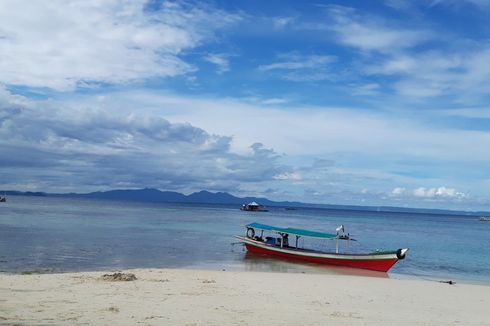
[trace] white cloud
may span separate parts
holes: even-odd
[[[420,187],[414,190],[412,194],[416,197],[419,197],[431,199],[436,198],[463,198],[467,195],[461,192],[460,192],[453,188],[448,188],[441,186],[443,187],[434,188],[430,188]]]
[[[431,6],[440,5],[448,5],[452,6],[457,9],[458,9],[463,5],[468,4],[473,5],[479,8],[480,9],[488,9],[490,6],[490,4],[488,0],[430,0],[426,0],[429,1]]]
[[[370,64],[366,66],[365,73],[372,75],[384,75],[397,77],[398,81],[393,84],[397,93],[408,98],[424,98],[445,95],[451,95],[466,101],[479,101],[490,92],[490,89],[486,81],[490,79],[490,46],[483,44],[475,47],[459,49],[450,53],[446,51],[437,50],[408,55],[393,56],[378,64]]]
[[[408,197],[412,196],[424,199],[439,199],[443,198],[450,199],[462,199],[468,197],[468,195],[462,192],[458,191],[454,188],[449,188],[442,186],[440,187],[433,187],[429,188],[423,187],[419,187],[410,191],[403,187],[398,187],[394,188],[391,192],[391,196],[398,197]]]
[[[229,65],[229,60],[227,56],[228,55],[220,54],[208,54],[204,59],[209,62],[217,66],[217,71],[220,75],[221,74],[230,70]]]
[[[388,6],[398,10],[408,11],[410,10],[414,11],[419,7],[425,8],[428,7],[445,6],[451,8],[455,10],[461,10],[462,7],[468,5],[477,7],[479,9],[488,9],[490,6],[490,2],[487,0],[425,0],[421,1],[399,0],[384,0],[385,4]]]
[[[288,100],[284,98],[268,98],[270,99],[265,99],[258,101],[261,103],[265,105],[277,105],[284,104],[288,103]]]
[[[467,118],[478,119],[490,119],[490,107],[476,107],[474,108],[470,108],[448,109],[442,109],[434,110],[433,113],[438,115],[442,117],[446,116],[453,117]]]
[[[347,71],[352,81],[369,76],[373,82],[368,86],[383,85],[386,78],[390,78],[385,88],[391,87],[396,92],[397,102],[401,100],[405,102],[448,95],[460,102],[478,103],[490,93],[487,81],[490,77],[490,46],[485,42],[475,42],[459,38],[455,35],[447,34],[444,39],[437,39],[433,28],[405,26],[397,21],[388,20],[384,17],[371,15],[343,6],[330,5],[326,6],[330,24],[311,24],[298,27],[298,28],[324,30],[332,32],[337,43],[360,50],[352,65],[357,68]],[[353,90],[355,95],[369,96],[380,94],[375,88],[367,88],[362,86]],[[387,4],[399,8],[404,7],[405,1],[388,1]],[[335,69],[330,72],[335,74]]]
[[[134,80],[157,76],[162,77],[173,76],[187,73],[196,69],[180,57],[183,51],[194,48],[213,36],[213,31],[240,19],[224,12],[197,6],[164,1],[158,10],[149,10],[143,0],[127,0],[91,1],[77,0],[68,2],[63,0],[18,2],[13,0],[8,0],[0,2],[0,54],[0,83],[33,87],[45,87],[61,90],[72,89],[78,85],[89,82],[122,83]]]
[[[279,71],[283,79],[294,81],[317,81],[331,78],[332,74],[328,72],[330,64],[336,60],[336,57],[327,55],[301,55],[297,53],[287,53],[278,56],[280,61],[264,65],[259,65],[258,70],[263,72],[274,71]]]
[[[274,28],[277,29],[283,29],[294,22],[294,17],[274,17],[272,20]]]
[[[394,196],[399,196],[405,194],[406,190],[405,188],[401,187],[397,187],[393,189],[391,193]]]
[[[296,172],[287,172],[279,174],[273,177],[277,180],[296,181],[300,181],[302,178],[299,172],[295,171]]]
[[[335,57],[331,56],[319,55],[309,55],[287,54],[279,56],[284,60],[274,63],[260,66],[257,68],[261,71],[278,70],[286,70],[309,69],[321,68],[325,67],[325,65],[335,61]]]
[[[353,92],[352,90],[353,95],[362,96],[371,96],[376,95],[380,93],[380,85],[376,83],[368,83],[370,84],[360,85],[353,85]]]
[[[378,17],[370,16],[361,16],[354,10],[350,8],[339,6],[328,6],[328,12],[333,21],[332,25],[327,27],[335,32],[340,42],[346,45],[354,47],[364,51],[376,51],[384,53],[391,53],[410,48],[423,42],[430,38],[431,32],[420,30],[412,30],[394,26]]]
[[[487,81],[490,79],[490,45],[486,42],[464,39],[448,32],[442,39],[436,36],[437,28],[420,26],[416,28],[400,26],[398,22],[391,21],[379,16],[370,16],[350,8],[339,6],[327,6],[329,16],[333,23],[329,25],[320,25],[322,29],[334,31],[338,43],[360,50],[358,67],[362,75],[377,78],[380,84],[386,76],[390,78],[390,84],[398,96],[397,100],[410,101],[445,96],[450,96],[460,102],[471,104],[484,102],[490,91]],[[401,8],[405,1],[387,1],[388,5]],[[363,95],[373,95],[367,92]]]
[[[412,8],[414,4],[412,1],[402,0],[384,0],[385,4],[388,6],[398,10],[408,10]]]
[[[468,2],[478,6],[482,8],[487,9],[490,7],[490,4],[488,0],[465,0]]]

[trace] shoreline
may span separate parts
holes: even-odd
[[[245,272],[187,269],[130,269],[123,272],[135,274],[135,281],[117,282],[104,280],[101,276],[115,272],[109,271],[45,274],[0,274],[0,324],[128,324],[142,323],[149,325],[167,324],[186,325],[245,325],[249,324],[268,325],[279,322],[288,325],[299,325],[303,324],[322,325],[329,321],[342,325],[446,325],[450,324],[473,325],[489,325],[490,286],[458,283],[452,285],[433,281],[322,274],[262,272]]]
[[[416,275],[393,272],[386,273],[362,269],[334,266],[330,265],[323,269],[319,269],[319,266],[326,267],[321,265],[316,265],[300,264],[301,268],[297,268],[277,270],[264,268],[246,269],[241,265],[225,265],[220,267],[205,265],[198,265],[174,267],[136,267],[122,268],[104,267],[92,269],[80,270],[55,270],[51,269],[39,270],[30,270],[14,272],[12,271],[0,271],[0,277],[3,275],[40,275],[61,274],[94,273],[107,273],[108,271],[153,270],[185,270],[218,272],[253,273],[267,273],[290,274],[322,275],[344,277],[361,277],[385,279],[400,280],[410,280],[424,282],[435,282],[444,283],[451,281],[455,283],[482,286],[490,286],[490,280],[482,280],[466,278],[459,278],[448,276],[444,277],[435,275]],[[287,264],[290,262],[284,261],[279,261],[280,263]]]

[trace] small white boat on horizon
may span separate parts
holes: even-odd
[[[259,204],[254,201],[248,204],[243,204],[240,208],[240,210],[245,211],[265,212],[269,211],[263,207],[265,206]]]
[[[490,223],[490,217],[485,216],[481,216],[479,220],[482,221],[489,221]]]

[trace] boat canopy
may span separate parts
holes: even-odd
[[[294,228],[284,228],[267,225],[259,223],[252,223],[245,226],[248,228],[252,228],[262,230],[270,231],[278,233],[285,233],[300,236],[316,238],[321,238],[328,239],[335,238],[338,236],[335,234],[326,233]]]

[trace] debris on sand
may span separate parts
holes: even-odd
[[[210,280],[204,279],[206,280],[202,280],[202,283],[216,283],[216,281],[214,280]]]
[[[130,273],[125,273],[117,272],[113,274],[104,274],[102,277],[103,280],[108,281],[132,281],[137,280],[136,276],[134,274]]]
[[[446,283],[450,285],[455,285],[453,284],[457,283],[451,280],[447,281],[438,281],[441,283]]]
[[[108,310],[108,311],[112,312],[117,313],[119,312],[119,308],[117,307],[111,306],[113,307],[109,307]]]

